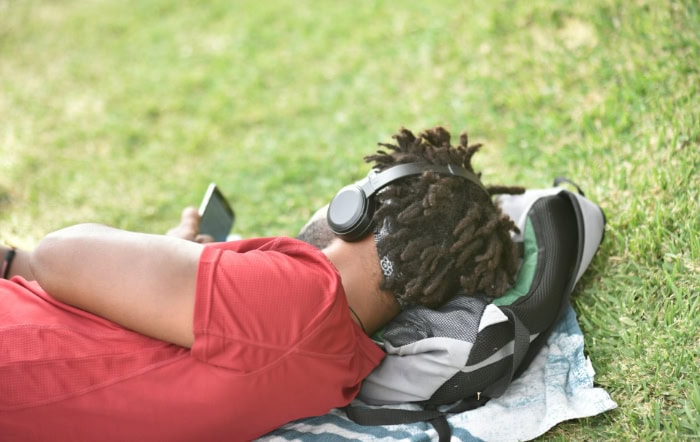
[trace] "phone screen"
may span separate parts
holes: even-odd
[[[199,209],[200,219],[200,233],[209,235],[213,237],[215,241],[220,242],[226,241],[234,223],[235,215],[233,210],[215,183],[211,183],[208,188],[205,194]]]

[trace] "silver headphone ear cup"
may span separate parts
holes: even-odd
[[[357,185],[351,185],[343,188],[338,192],[329,205],[327,216],[327,221],[330,228],[336,235],[346,241],[354,241],[362,238],[371,221],[373,210],[370,210],[371,201],[366,197],[362,188]]]
[[[356,222],[352,230],[341,236],[342,239],[348,242],[358,241],[364,238],[371,230],[375,204],[374,198],[373,196],[364,200],[365,204],[365,208],[363,216]]]

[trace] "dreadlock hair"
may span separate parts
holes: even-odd
[[[513,282],[518,264],[518,255],[509,233],[519,231],[512,220],[503,213],[490,197],[497,194],[516,194],[524,192],[522,187],[487,186],[488,195],[476,185],[463,178],[426,171],[420,176],[406,177],[387,186],[375,195],[377,208],[373,216],[377,251],[383,267],[390,262],[391,272],[384,272],[381,288],[392,292],[402,308],[414,305],[438,307],[460,291],[468,295],[482,293],[494,298],[502,295]],[[390,151],[379,150],[374,154],[365,157],[365,161],[374,163],[374,168],[380,171],[399,164],[420,162],[437,165],[457,165],[472,172],[471,158],[480,149],[481,144],[469,145],[467,133],[461,133],[458,146],[451,146],[451,134],[444,127],[436,127],[420,133],[417,137],[404,127],[393,137],[397,144],[377,143]]]

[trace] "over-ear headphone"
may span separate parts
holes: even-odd
[[[476,185],[489,195],[477,176],[472,172],[460,167],[452,165],[443,166],[424,163],[409,163],[393,166],[382,172],[371,171],[366,178],[354,184],[343,187],[335,196],[329,205],[327,213],[327,221],[330,228],[339,238],[350,242],[360,240],[368,233],[372,226],[372,219],[375,208],[375,202],[373,197],[379,190],[395,181],[408,176],[419,175],[426,171],[431,171],[442,174],[463,177]]]

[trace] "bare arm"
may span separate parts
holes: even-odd
[[[188,207],[183,210],[179,224],[168,231],[166,235],[173,237],[201,243],[209,243],[214,242],[213,238],[208,235],[199,234],[200,215],[195,207]],[[8,279],[14,276],[20,276],[29,281],[35,280],[34,276],[29,265],[29,260],[31,252],[17,248],[9,269],[7,276]],[[4,258],[10,249],[8,246],[0,245],[0,259]]]
[[[187,347],[193,344],[193,320],[196,274],[199,257],[204,247],[200,244],[168,236],[134,233],[93,224],[82,224],[58,231],[47,236],[29,256],[31,271],[41,286],[56,299],[108,319],[142,334]]]

